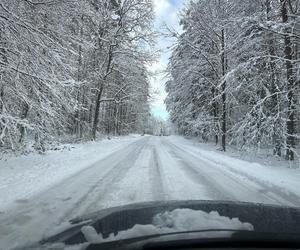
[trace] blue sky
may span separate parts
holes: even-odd
[[[166,120],[168,119],[168,113],[165,106],[164,101],[166,94],[164,87],[164,85],[167,80],[165,76],[164,70],[166,69],[170,52],[167,48],[169,46],[174,42],[161,36],[157,42],[157,49],[161,50],[160,56],[155,63],[149,66],[150,72],[154,74],[150,80],[152,91],[154,93],[153,100],[151,104],[151,108],[153,115],[159,118]],[[178,13],[182,7],[184,0],[153,0],[156,19],[155,22],[155,28],[160,31],[164,31],[163,30],[164,25],[177,30],[180,32],[179,21],[179,17]]]

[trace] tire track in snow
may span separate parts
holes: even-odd
[[[268,184],[248,174],[241,171],[239,171],[231,167],[228,167],[228,170],[237,175],[244,177],[253,182],[255,182],[259,184],[262,188],[259,192],[264,193],[273,198],[277,200],[279,195],[281,199],[282,198],[281,202],[285,205],[290,205],[298,207],[300,206],[300,197],[294,193],[291,192],[272,184],[268,185]]]
[[[251,182],[249,183],[254,183],[259,186],[259,192],[268,196],[268,198],[272,198],[278,201],[279,204],[283,204],[289,206],[293,206],[300,207],[300,196],[295,192],[291,191],[284,187],[271,182],[268,180],[263,178],[259,175],[256,176],[233,166],[228,164],[228,160],[223,162],[219,157],[215,159],[205,155],[204,152],[201,152],[201,148],[195,146],[191,148],[183,144],[179,144],[180,146],[176,145],[177,147],[186,152],[201,160],[213,165],[215,168],[219,168],[227,170],[227,174],[236,178],[245,180]],[[239,161],[243,164],[242,160]],[[168,142],[174,145],[174,143]]]
[[[222,188],[215,182],[211,176],[208,176],[204,173],[197,170],[189,160],[189,156],[187,157],[182,156],[182,152],[178,152],[178,150],[179,149],[175,148],[175,145],[167,143],[164,140],[162,143],[173,157],[175,159],[179,162],[179,164],[182,168],[183,172],[188,176],[190,180],[196,183],[199,183],[204,186],[207,187],[207,191],[211,199],[216,200],[237,200],[232,197],[225,194]]]
[[[113,192],[105,193],[103,199],[105,206],[104,208],[123,205],[139,202],[149,201],[153,201],[152,181],[150,173],[151,169],[151,162],[152,152],[151,143],[146,143],[143,147],[137,158],[130,169],[126,173],[124,177],[119,181],[115,183]]]
[[[156,149],[154,145],[152,148],[151,169],[150,176],[152,180],[153,200],[165,200],[167,199],[165,191],[163,185],[162,174],[163,174],[161,170],[161,163],[158,157],[157,149]]]
[[[96,211],[101,209],[105,207],[105,205],[101,206],[98,206],[101,201],[106,193],[112,193],[114,189],[115,184],[119,182],[124,178],[126,173],[133,167],[135,162],[139,156],[141,152],[148,143],[143,141],[148,141],[148,138],[142,140],[137,144],[133,150],[126,154],[126,158],[121,158],[114,166],[93,185],[79,201],[75,203],[72,209],[66,212],[66,216],[62,221],[73,218],[80,215]]]
[[[183,148],[176,145],[171,142],[167,141],[163,142],[163,143],[169,146],[175,153],[175,155],[179,155],[183,162],[185,162],[186,171],[190,173],[191,179],[196,180],[194,174],[199,173],[203,176],[211,178],[210,182],[209,187],[217,189],[222,193],[223,199],[230,200],[236,200],[243,201],[264,203],[268,204],[287,205],[295,205],[295,200],[290,200],[286,195],[274,193],[270,194],[263,191],[267,188],[263,183],[259,183],[253,180],[253,179],[244,183],[244,181],[228,172],[226,172],[219,167],[216,167],[214,162],[206,159],[202,159],[201,156],[196,156]]]
[[[163,138],[157,137],[155,147],[159,164],[160,174],[163,186],[165,199],[170,200],[185,200],[189,199],[193,200],[198,199],[209,199],[210,197],[207,191],[207,187],[201,183],[191,181],[189,176],[185,172],[177,158],[168,151],[169,147],[163,144]]]
[[[27,203],[23,203],[7,213],[0,215],[0,242],[4,244],[6,242],[10,247],[12,242],[16,242],[27,239],[39,241],[46,232],[48,236],[52,234],[54,228],[58,228],[67,224],[68,220],[74,216],[77,209],[85,203],[90,201],[91,197],[89,193],[95,194],[97,186],[102,185],[108,187],[103,190],[108,190],[114,183],[111,178],[111,183],[100,183],[111,174],[116,178],[121,178],[132,165],[128,164],[122,165],[126,162],[132,162],[136,157],[150,138],[144,138],[131,144],[127,147],[117,151],[99,161],[84,170],[80,171],[77,175],[73,175],[57,185],[36,196],[32,197]],[[123,171],[118,171],[119,167]],[[30,227],[30,231],[25,229]]]

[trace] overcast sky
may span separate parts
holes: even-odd
[[[162,119],[167,120],[168,116],[164,102],[166,95],[164,87],[164,83],[166,82],[165,73],[163,73],[167,66],[169,55],[170,57],[170,50],[167,48],[173,43],[171,39],[167,39],[161,36],[158,40],[157,48],[161,50],[161,54],[156,63],[152,64],[150,67],[150,71],[155,74],[150,78],[152,90],[155,91],[154,99],[152,102],[152,113],[157,117]],[[175,29],[180,31],[179,22],[179,12],[183,5],[184,0],[153,0],[154,4],[155,16],[156,14],[155,26],[157,30],[162,31],[164,30],[164,26],[165,24],[171,28]]]

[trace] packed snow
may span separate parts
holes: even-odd
[[[49,152],[43,155],[35,153],[18,157],[10,156],[0,160],[1,195],[0,200],[0,239],[1,245],[5,250],[31,243],[56,233],[70,226],[69,219],[105,208],[145,201],[170,200],[220,200],[254,202],[292,206],[300,206],[300,170],[283,167],[273,167],[232,157],[199,143],[176,136],[132,136],[90,143],[74,145],[68,150]],[[166,221],[170,216],[165,214]]]
[[[127,146],[140,137],[132,136],[117,138],[110,140],[106,139],[101,141],[85,143],[86,144],[73,144],[65,145],[62,150],[56,151],[48,151],[45,155],[37,153],[32,153],[29,155],[11,156],[13,155],[3,155],[0,161],[0,213],[5,211],[7,209],[15,202],[20,203],[25,202],[25,199],[41,192],[55,185],[74,174],[76,174],[89,166],[114,152]]]
[[[218,212],[214,211],[208,213],[200,210],[184,209],[176,209],[172,211],[167,211],[163,213],[155,215],[153,219],[153,224],[143,225],[138,224],[129,229],[119,232],[115,236],[112,232],[107,238],[103,238],[102,233],[98,234],[92,226],[83,226],[81,230],[88,242],[93,243],[97,243],[113,241],[150,235],[169,234],[167,233],[201,230],[217,229],[224,230],[246,230],[250,231],[255,229],[253,227],[250,223],[242,222],[237,218],[229,218],[224,216],[220,216]],[[226,236],[230,236],[233,232],[226,232]],[[203,238],[206,235],[200,234]]]
[[[236,157],[228,156],[228,153],[218,152],[214,147],[210,147],[205,144],[195,142],[195,140],[187,140],[179,136],[172,136],[171,140],[174,144],[179,145],[182,150],[184,150],[206,162],[218,168],[221,168],[221,171],[226,171],[235,176],[235,178],[242,178],[245,182],[249,181],[259,183],[263,188],[265,192],[279,192],[288,196],[295,202],[300,205],[299,195],[300,193],[300,172],[297,163],[300,167],[300,163],[295,162],[291,168],[290,163],[276,158],[268,159],[261,159],[254,154],[248,153],[247,157],[248,161],[242,160],[241,154],[237,154],[236,150],[232,150],[232,154]],[[291,205],[290,203],[285,205]]]
[[[163,228],[170,228],[176,231],[188,231],[197,230],[220,229],[250,230],[254,229],[252,225],[246,222],[242,222],[237,218],[231,218],[224,216],[219,215],[219,213],[215,211],[207,212],[199,210],[185,209],[174,209],[176,210],[166,212],[156,215],[153,219],[153,223],[156,227]]]

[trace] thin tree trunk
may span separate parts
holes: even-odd
[[[287,84],[288,110],[288,117],[286,125],[287,125],[287,137],[286,142],[287,146],[286,153],[286,160],[294,160],[294,156],[295,140],[294,136],[295,130],[295,109],[294,100],[293,89],[295,82],[293,73],[293,69],[292,58],[293,60],[292,51],[292,44],[290,36],[287,33],[284,37],[284,49],[286,69]],[[287,23],[288,21],[287,4],[286,0],[281,0],[281,14],[283,23]],[[285,32],[288,33],[288,31]]]
[[[114,134],[116,137],[117,133],[118,119],[118,109],[117,104],[114,104]]]
[[[24,103],[23,111],[22,112],[21,119],[25,119],[27,117],[29,109],[29,105],[26,103]],[[19,143],[22,143],[24,139],[25,131],[25,127],[22,125],[20,125],[20,134]]]
[[[112,53],[113,45],[110,45],[108,53],[108,62],[106,67],[105,74],[102,80],[101,79],[100,87],[99,87],[96,99],[96,103],[95,108],[93,125],[92,130],[92,140],[95,140],[96,138],[96,133],[99,120],[100,101],[101,99],[102,93],[104,88],[104,84],[106,79],[110,73],[111,71],[111,67],[113,54]]]
[[[75,111],[74,122],[73,133],[80,137],[81,139],[80,132],[81,119],[80,115],[81,109],[80,111],[81,105],[81,89],[83,89],[79,86],[77,93],[77,98],[76,96],[77,104],[77,110]],[[77,81],[80,82],[82,78],[81,73],[82,75],[82,47],[80,43],[78,46],[78,60],[77,77]],[[83,28],[81,27],[79,32],[81,40],[83,33]],[[83,16],[81,16],[81,22],[83,22]]]
[[[99,119],[100,102],[100,101],[102,94],[104,85],[105,84],[101,83],[96,98],[96,103],[94,115],[94,118],[92,130],[92,139],[95,140],[96,138],[97,127]]]
[[[218,133],[219,129],[218,128],[218,109],[217,105],[218,105],[216,100],[215,99],[216,95],[217,95],[215,87],[213,87],[212,90],[213,99],[214,99],[212,106],[213,108],[214,125],[215,133],[215,144],[217,145],[219,140]]]
[[[0,87],[0,114],[1,116],[4,112],[3,109],[4,109],[3,105],[4,101],[4,87],[2,84]],[[0,124],[0,147],[4,146],[3,145],[2,136],[1,136],[3,132],[4,126],[3,127],[1,122]]]
[[[223,78],[222,80],[222,84],[221,88],[222,92],[222,109],[221,132],[222,138],[221,136],[222,150],[225,151],[226,151],[226,92],[225,94],[226,88],[226,82]],[[225,38],[224,29],[222,29],[221,34],[221,44],[222,52],[221,57],[222,75],[224,77],[226,73],[226,69],[225,50]]]
[[[270,106],[272,116],[275,117],[279,111],[278,96],[279,95],[275,93],[278,92],[278,86],[277,84],[278,78],[276,74],[276,70],[275,57],[276,56],[275,51],[276,43],[275,45],[274,35],[272,31],[271,31],[266,34],[267,45],[270,57],[269,68],[270,66],[270,79],[271,77],[270,86],[270,92],[272,96],[271,99],[271,108]],[[278,121],[274,121],[273,128],[272,143],[273,141],[273,154],[277,156],[281,156],[281,143],[278,133],[277,135],[278,129]],[[266,0],[265,4],[266,6],[266,17],[267,21],[271,21],[270,15],[271,9],[271,0]]]
[[[0,87],[0,114],[4,113],[3,112],[3,105],[4,99],[3,101],[4,97],[4,87],[2,84]]]
[[[5,84],[1,83],[0,90],[0,115],[4,113],[4,85]],[[1,59],[6,65],[8,62],[6,54],[6,50],[4,48],[0,48],[1,55]],[[5,45],[5,37],[3,36],[3,32],[1,28],[0,29],[0,40],[3,45]],[[0,136],[1,136],[3,132],[4,126],[1,125],[1,122],[0,125]],[[4,146],[3,145],[3,141],[1,139],[0,141],[0,147]],[[0,75],[1,79],[2,77],[2,75]]]
[[[79,138],[82,138],[83,136],[83,129],[85,114],[85,107],[86,109],[85,102],[85,89],[83,85],[81,96],[82,100],[81,98],[81,108],[79,114],[79,122],[78,126],[80,127],[78,127],[79,133]]]

